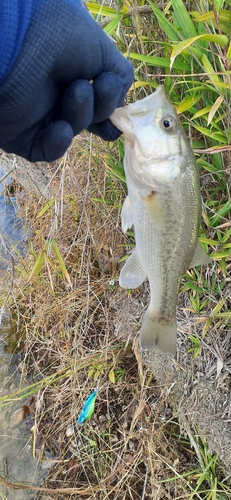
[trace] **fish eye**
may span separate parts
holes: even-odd
[[[176,127],[176,122],[175,118],[174,118],[170,116],[167,116],[163,118],[161,124],[162,129],[168,133],[175,131]]]

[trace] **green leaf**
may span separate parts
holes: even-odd
[[[212,139],[222,143],[225,144],[227,143],[227,140],[225,136],[222,132],[213,132],[208,129],[205,128],[194,124],[192,124],[193,127],[200,132],[206,136],[211,138]]]
[[[85,4],[90,13],[93,14],[109,17],[118,17],[118,12],[114,9],[110,7],[103,5],[105,6],[92,2],[86,2],[86,4]]]
[[[227,51],[227,59],[230,59],[231,61],[231,42],[230,44]]]
[[[12,403],[12,401],[19,401],[41,390],[49,385],[51,385],[65,378],[70,377],[73,373],[69,366],[66,369],[60,370],[46,377],[41,380],[22,388],[23,389],[18,389],[14,392],[6,395],[0,398],[0,407],[6,406],[8,404]]]
[[[155,89],[158,87],[158,83],[154,80],[140,80],[135,82],[134,82],[132,86],[132,89],[134,89],[142,87],[151,87]]]
[[[224,299],[222,298],[216,305],[211,312],[209,316],[212,317],[216,317],[217,313],[219,313],[223,306],[224,306],[226,299]]]
[[[20,266],[15,265],[14,268],[14,270],[18,272],[23,275],[23,276],[28,277],[28,273],[25,269],[18,267]]]
[[[45,260],[45,256],[44,251],[42,251],[37,258],[30,274],[30,275],[28,279],[29,282],[33,275],[37,275],[39,274],[43,264]]]
[[[211,222],[211,226],[213,227],[220,223],[221,219],[226,216],[229,211],[230,213],[231,207],[231,202],[229,201],[227,201],[217,212],[215,216],[212,218]]]
[[[212,252],[210,255],[211,259],[218,260],[225,258],[230,257],[231,253],[230,251],[222,251],[220,252]]]
[[[190,300],[195,311],[196,312],[200,313],[199,312],[199,306],[198,301],[194,299],[193,295],[190,294]],[[198,296],[197,297],[198,299]]]
[[[209,79],[216,87],[221,85],[221,81],[219,77],[215,72],[213,67],[210,62],[206,54],[203,54],[201,58],[201,62],[203,67],[205,71],[208,75],[207,75]]]
[[[111,370],[108,375],[110,382],[114,384],[115,382],[115,371],[113,370]]]
[[[194,93],[190,94],[186,97],[183,100],[177,107],[177,113],[179,114],[186,111],[194,106],[194,104],[200,100],[202,96],[202,94],[200,93]]]
[[[220,313],[219,312],[216,316],[217,319],[231,319],[231,311],[225,311],[227,312]]]
[[[208,245],[216,246],[220,243],[216,240],[209,239],[204,236],[200,236],[199,239],[200,242]]]
[[[97,380],[100,375],[100,371],[98,370],[96,370],[94,374],[94,378],[93,376],[94,380]]]
[[[193,352],[193,357],[195,358],[200,354],[201,348],[201,344],[199,338],[196,337],[192,335],[189,336],[189,337],[192,343],[193,347],[188,350],[188,352]]]
[[[216,10],[218,12],[222,9],[224,2],[224,0],[213,0],[213,3]]]
[[[201,109],[193,115],[191,119],[193,120],[197,118],[206,115],[204,114],[208,114],[211,108],[211,106],[206,106],[206,107]]]
[[[121,164],[118,164],[116,159],[112,158],[113,159],[108,159],[107,164],[107,174],[114,176],[121,180],[122,182],[126,183],[125,175],[123,167]]]
[[[120,22],[120,16],[118,16],[114,18],[104,27],[104,32],[108,35],[109,35],[115,31],[118,27]]]
[[[197,36],[197,33],[193,23],[183,1],[181,0],[171,0],[171,2],[177,22],[179,25],[182,31],[183,37],[186,39]]]
[[[166,18],[162,13],[156,6],[156,5],[151,2],[150,3],[151,7],[157,19],[160,26],[170,41],[176,41],[180,39],[179,34],[177,30]]]
[[[205,40],[219,44],[221,46],[225,46],[228,42],[228,38],[226,35],[206,34],[201,34],[203,35],[198,35],[191,38],[189,38],[178,43],[174,48],[171,55],[170,60],[170,69],[171,69],[174,62],[175,58],[198,40]]]
[[[149,55],[145,55],[134,53],[130,53],[129,55],[131,59],[140,60],[138,61],[144,62],[148,65],[153,66],[164,67],[169,68],[170,66],[170,60],[169,58],[159,57]],[[176,61],[175,63],[174,61],[174,69],[184,70],[187,68],[186,67],[185,63]]]
[[[209,11],[202,14],[201,15],[199,11],[192,11],[191,14],[195,21],[203,23],[211,21],[215,21],[214,13],[213,11]],[[220,22],[229,23],[231,22],[231,12],[230,12],[227,10],[221,10],[218,15]]]
[[[88,372],[88,376],[89,378],[93,375],[95,370],[93,369],[95,368],[91,367]]]
[[[51,238],[51,242],[53,250],[58,260],[62,273],[66,279],[71,288],[72,288],[72,284],[68,273],[64,262],[58,248],[56,243],[54,239],[55,238]]]
[[[45,206],[41,209],[37,215],[37,218],[39,218],[43,216],[54,204],[55,203],[55,199],[56,198],[52,197]]]

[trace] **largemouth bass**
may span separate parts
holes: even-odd
[[[176,307],[180,283],[183,275],[187,269],[211,261],[199,244],[198,236],[201,214],[201,199],[198,172],[192,149],[173,106],[165,95],[163,87],[159,86],[153,94],[123,108],[117,108],[110,118],[113,124],[125,134],[125,152],[124,163],[128,192],[121,212],[122,228],[124,232],[134,224],[136,247],[121,270],[119,282],[123,288],[135,288],[140,286],[147,276],[150,284],[151,299],[149,307],[144,315],[139,336],[141,349],[145,350],[156,347],[171,355],[175,354],[177,329],[176,322]]]

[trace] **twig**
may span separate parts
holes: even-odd
[[[123,19],[131,17],[136,14],[143,15],[149,14],[153,12],[151,7],[146,5],[147,6],[140,6],[132,7],[126,14],[122,14],[121,12],[121,19],[122,17]],[[99,24],[103,29],[111,20],[111,17],[106,17],[106,18],[102,20]],[[120,13],[120,12],[118,12],[118,16]]]

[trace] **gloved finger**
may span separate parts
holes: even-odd
[[[43,161],[50,162],[55,160],[61,157],[65,152],[71,143],[74,135],[73,130],[70,124],[64,121],[59,120],[55,122],[50,125],[44,130],[37,135],[33,143],[31,150],[30,156],[28,159],[33,162],[39,161]]]
[[[94,134],[99,136],[104,140],[109,141],[113,141],[117,139],[121,135],[121,131],[120,131],[114,126],[110,120],[110,118],[99,123],[90,125],[88,128],[88,131]]]
[[[87,128],[92,121],[94,112],[94,93],[92,84],[86,80],[81,79],[72,83],[67,89],[62,100],[61,109],[61,114],[60,118],[70,124],[73,130],[75,135],[79,134],[82,131]]]
[[[112,72],[105,72],[100,75],[93,81],[94,99],[94,116],[91,125],[105,120],[112,114],[116,107],[124,105],[125,94],[123,88],[123,82],[120,76]]]
[[[72,57],[73,64],[66,69],[71,73],[78,69],[78,74],[79,78],[83,78],[91,81],[104,72],[112,72],[120,76],[122,80],[124,96],[132,84],[134,77],[134,70],[131,63],[126,59],[116,47],[115,44],[89,14],[85,6],[82,2],[76,2],[75,14],[71,22],[74,27],[69,52]],[[72,81],[77,79],[72,77]],[[65,54],[69,54],[66,50]],[[74,61],[76,56],[76,63]]]

